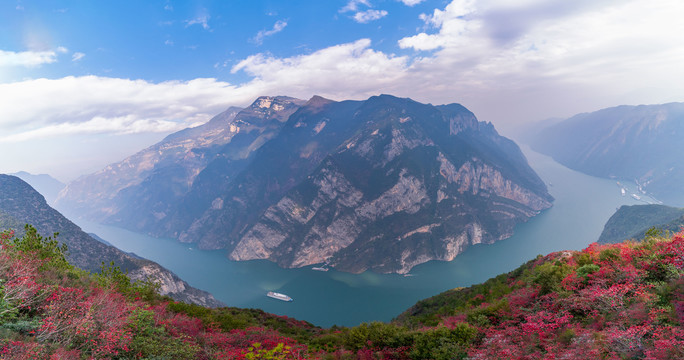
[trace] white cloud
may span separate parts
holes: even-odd
[[[258,45],[261,45],[264,39],[265,38],[273,35],[282,31],[288,25],[287,21],[282,20],[278,20],[274,25],[271,30],[262,30],[258,32],[256,36],[251,40]]]
[[[155,83],[144,81],[93,76],[67,77],[56,79],[36,79],[0,84],[0,142],[20,143],[52,136],[66,137],[79,134],[99,134],[122,135],[133,133],[168,132],[206,121],[231,105],[246,106],[259,96],[266,94],[286,94],[306,99],[315,94],[336,98],[364,98],[382,91],[396,93],[394,86],[405,74],[408,58],[388,55],[372,49],[370,40],[362,39],[355,42],[328,47],[310,54],[279,59],[265,54],[257,54],[244,59],[230,70],[234,73],[242,70],[254,79],[239,86],[213,79],[201,79]]]
[[[362,12],[357,12],[354,16],[354,20],[360,23],[367,23],[371,21],[377,20],[387,15],[388,11],[383,10],[370,9]]]
[[[472,110],[486,119],[516,122],[555,116],[569,116],[575,113],[623,103],[643,103],[673,100],[683,101],[684,92],[669,79],[684,78],[684,47],[680,46],[684,25],[678,14],[684,13],[684,3],[672,0],[652,2],[647,0],[616,1],[612,0],[567,2],[560,0],[545,1],[531,0],[522,2],[506,0],[454,0],[443,9],[435,9],[432,14],[421,16],[428,28],[422,32],[402,39],[397,43],[401,48],[432,53],[415,53],[416,59],[411,65],[411,71],[423,74],[423,79],[468,102]],[[427,97],[440,96],[427,92]],[[501,106],[492,107],[495,102]]]
[[[425,0],[398,0],[400,1],[406,5],[409,6],[414,6],[424,1]]]
[[[307,54],[285,57],[261,53],[245,57],[230,69],[232,73],[243,72],[252,79],[239,85],[208,79],[154,83],[144,81],[89,76],[30,80],[0,85],[0,132],[5,142],[27,141],[53,132],[67,138],[70,134],[99,133],[123,135],[128,127],[139,134],[167,131],[206,120],[231,105],[246,106],[258,96],[282,94],[306,99],[315,94],[334,99],[363,99],[383,92],[438,104],[459,102],[471,109],[481,120],[492,121],[500,128],[507,124],[558,116],[570,116],[576,113],[621,104],[656,103],[684,100],[684,92],[680,79],[684,78],[684,49],[681,45],[684,24],[678,16],[684,12],[684,2],[676,0],[579,0],[571,2],[564,0],[482,0],[478,1],[454,0],[445,6],[422,16],[425,28],[398,41],[397,48],[412,50],[410,55],[400,56],[374,49],[369,38],[332,46]],[[57,50],[45,52],[0,52],[0,65],[33,66],[57,61]],[[365,1],[348,1],[345,12],[358,12],[371,5]],[[219,69],[230,64],[216,63]]]
[[[166,40],[165,40],[164,44],[168,46],[173,46],[174,44],[174,42],[172,40],[168,39]]]
[[[81,52],[74,52],[72,56],[72,61],[78,61],[84,58],[86,54],[85,54]]]
[[[12,66],[35,67],[45,64],[53,63],[57,61],[57,51],[49,50],[51,51],[31,51],[17,52],[0,50],[0,67],[7,66]]]
[[[0,137],[0,144],[5,143],[13,143],[64,136],[87,134],[109,134],[120,135],[155,132],[169,132],[184,129],[188,124],[165,120],[157,119],[139,119],[133,114],[129,115],[111,118],[96,116],[89,120],[84,122],[68,122],[51,125],[23,132],[17,134]]]
[[[372,7],[371,3],[367,0],[350,0],[344,7],[340,9],[341,14],[342,13],[347,12],[355,12],[359,11],[360,7],[360,5],[363,5],[367,7]]]
[[[189,27],[193,25],[201,25],[203,29],[208,30],[210,29],[208,22],[210,18],[210,15],[204,14],[202,14],[192,19],[188,20],[185,21],[186,25],[186,27]]]
[[[263,54],[252,55],[237,64],[231,70],[232,74],[242,70],[255,79],[241,86],[250,93],[262,94],[285,93],[304,98],[317,94],[335,99],[350,98],[361,98],[376,94],[381,91],[392,92],[399,79],[405,76],[408,58],[388,55],[370,48],[371,43],[370,39],[362,39],[355,42],[333,46],[305,55],[295,56],[288,58],[278,58]]]
[[[438,33],[432,34],[422,33],[401,39],[398,44],[402,48],[412,48],[416,50],[433,50],[439,48],[455,45],[460,42],[473,43],[472,39],[468,37],[482,27],[481,21],[467,17],[476,11],[475,0],[454,0],[443,10],[435,9],[432,15],[428,15],[422,14],[420,17],[426,24],[440,29]]]
[[[67,77],[53,80],[45,79],[28,80],[14,83],[0,84],[0,131],[3,141],[23,141],[42,137],[48,133],[73,134],[86,132],[123,134],[129,132],[165,132],[207,120],[224,109],[230,104],[246,104],[257,96],[229,84],[212,79],[197,79],[185,82],[175,81],[152,83],[144,81],[87,76],[79,77]]]

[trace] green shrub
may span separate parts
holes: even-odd
[[[533,282],[541,287],[539,293],[541,296],[552,292],[560,290],[560,283],[572,270],[568,265],[556,260],[556,263],[547,262],[537,266],[534,270]]]
[[[134,335],[129,347],[134,354],[142,354],[143,358],[150,359],[167,359],[171,360],[194,359],[199,350],[197,346],[183,341],[179,338],[174,338],[169,335],[164,327],[156,325],[154,319],[154,312],[147,310],[139,309],[135,309],[131,316],[131,326]]]
[[[106,265],[102,263],[100,273],[95,274],[94,277],[96,281],[101,287],[106,288],[113,287],[120,293],[130,298],[138,297],[147,301],[151,301],[158,297],[158,292],[160,285],[151,281],[140,281],[132,282],[126,273],[125,273],[117,266],[115,266],[113,261]]]
[[[600,269],[600,266],[593,264],[587,264],[578,268],[576,271],[577,276],[586,278],[588,275],[597,271]]]
[[[467,355],[467,350],[477,335],[477,329],[465,323],[460,323],[453,330],[443,326],[429,329],[425,331],[419,331],[414,334],[414,341],[413,348],[410,354],[412,359],[430,359],[439,360],[464,359]]]

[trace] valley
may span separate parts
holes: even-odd
[[[580,249],[597,240],[606,222],[619,206],[643,203],[628,196],[622,196],[614,181],[588,176],[564,167],[550,158],[523,147],[524,152],[531,166],[549,186],[549,191],[555,199],[554,206],[526,223],[517,226],[511,238],[493,244],[472,246],[450,262],[432,261],[415,267],[407,277],[395,274],[379,274],[369,271],[357,275],[333,270],[326,272],[312,271],[310,267],[295,269],[284,269],[266,260],[236,262],[228,260],[222,251],[202,251],[191,245],[179,243],[171,239],[155,238],[114,227],[80,220],[75,221],[87,231],[95,233],[124,250],[133,252],[162,264],[193,285],[211,292],[216,298],[231,306],[263,309],[268,312],[294,317],[325,327],[335,325],[354,326],[366,321],[389,321],[418,301],[449,289],[483,282],[491,277],[511,270],[540,254],[569,249]],[[294,302],[286,303],[265,297],[266,291],[277,291],[293,297]],[[637,185],[625,183],[633,189]]]
[[[639,184],[639,192],[633,192],[633,196],[640,197],[648,193],[667,205],[684,206],[684,193],[682,185],[684,181],[684,161],[681,155],[684,151],[684,144],[681,139],[684,128],[684,103],[667,103],[663,104],[631,106],[625,105],[602,109],[591,113],[581,113],[548,126],[542,125],[540,130],[526,137],[533,149],[551,156],[564,165],[591,175],[614,179],[619,181],[628,180]]]

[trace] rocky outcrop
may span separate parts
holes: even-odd
[[[226,306],[214,298],[211,294],[192,287],[173,273],[156,263],[150,262],[128,272],[129,278],[133,281],[150,281],[159,284],[159,294],[168,296],[178,301],[209,307],[215,307]]]
[[[476,195],[481,193],[488,194],[492,194],[525,205],[529,210],[528,215],[533,216],[537,212],[552,206],[547,198],[541,197],[528,189],[522,187],[510,180],[504,178],[500,172],[476,158],[466,162],[456,171],[454,166],[441,153],[438,159],[440,162],[440,174],[446,178],[448,183],[455,183],[458,187],[458,192],[462,194],[467,192]],[[439,201],[446,199],[446,195],[443,195]]]

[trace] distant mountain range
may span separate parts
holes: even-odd
[[[599,243],[615,243],[630,239],[635,240],[642,240],[646,235],[646,233],[651,227],[664,232],[679,233],[684,225],[684,208],[677,208],[668,206],[651,204],[652,205],[644,205],[622,206],[611,217],[606,224],[598,240]]]
[[[160,293],[182,301],[208,306],[219,306],[223,304],[215,300],[211,294],[191,287],[177,276],[157,263],[128,254],[95,239],[84,232],[77,226],[48,205],[43,196],[18,177],[0,174],[0,230],[15,229],[21,235],[25,224],[30,224],[45,236],[50,236],[55,233],[59,233],[57,240],[68,246],[68,260],[74,265],[82,269],[90,271],[99,271],[102,263],[108,264],[112,261],[123,270],[127,272],[132,280],[150,279],[161,284]]]
[[[577,115],[543,129],[530,138],[531,147],[535,150],[552,156],[555,160],[568,167],[591,175],[636,181],[643,187],[641,188],[667,204],[684,207],[684,140],[684,103],[671,103],[660,105],[620,106]]]
[[[244,110],[230,109],[204,125],[168,136],[165,140],[99,172],[71,182],[57,200],[57,206],[88,218],[159,236],[170,236],[206,249],[226,249],[231,260],[269,259],[285,267],[297,267],[326,262],[342,271],[408,272],[413,266],[434,259],[451,260],[471,244],[489,243],[512,236],[514,226],[551,206],[552,199],[545,186],[531,168],[515,143],[499,135],[490,123],[479,122],[472,113],[459,104],[435,106],[382,94],[363,101],[334,101],[315,96],[309,102],[286,97],[261,97]]]
[[[44,196],[48,204],[54,204],[59,192],[67,185],[47,174],[40,174],[36,175],[23,171],[8,175],[16,176],[28,183],[37,191]]]

